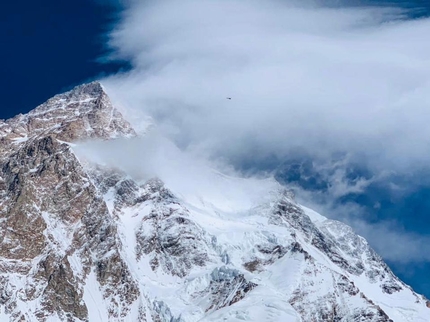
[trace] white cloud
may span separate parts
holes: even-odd
[[[121,103],[128,117],[139,115],[130,121],[139,124],[144,114],[152,117],[160,132],[182,148],[217,160],[221,159],[237,167],[250,162],[257,164],[269,158],[282,158],[299,149],[307,154],[325,159],[340,151],[353,157],[360,155],[379,177],[391,170],[407,172],[427,167],[430,157],[430,134],[428,105],[430,101],[430,44],[427,40],[430,27],[430,19],[407,21],[399,19],[403,13],[397,10],[348,8],[325,8],[293,1],[186,0],[182,1],[154,1],[134,2],[122,14],[122,21],[111,33],[112,57],[129,60],[133,67],[132,71],[104,79],[103,83],[113,97]],[[350,221],[359,232],[368,231],[366,235],[388,259],[399,259],[406,254],[404,258],[430,260],[410,249],[423,246],[429,239],[376,226],[364,227],[366,221]],[[345,172],[334,173],[330,193],[335,197],[363,190],[373,179],[357,181],[352,187],[344,178]],[[390,248],[390,244],[377,236],[402,239],[404,247]]]
[[[257,158],[273,154],[282,156],[296,146],[314,153],[329,153],[339,150],[365,153],[368,157],[389,167],[407,166],[428,161],[430,142],[430,130],[427,124],[427,104],[430,100],[430,44],[426,40],[430,20],[381,22],[394,15],[394,11],[354,9],[328,9],[312,7],[301,8],[281,1],[188,1],[170,1],[137,3],[124,13],[124,20],[112,33],[111,43],[117,56],[131,61],[135,68],[132,72],[112,77],[103,81],[109,90],[119,92],[134,106],[152,116],[165,133],[181,146],[205,149],[212,155],[238,161],[249,158]]]
[[[139,182],[144,182],[155,177],[160,178],[175,195],[183,198],[189,203],[202,204],[209,204],[219,210],[241,212],[257,205],[268,197],[270,192],[279,188],[279,184],[275,180],[269,179],[244,179],[228,176],[229,169],[224,168],[222,173],[216,170],[205,160],[200,159],[196,156],[181,151],[168,140],[158,134],[156,130],[151,130],[144,136],[128,139],[120,139],[104,141],[95,141],[81,142],[73,148],[80,159],[123,171]]]

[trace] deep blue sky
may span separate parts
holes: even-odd
[[[117,7],[99,5],[96,1],[86,0],[65,1],[59,0],[46,0],[41,3],[30,0],[3,2],[0,12],[0,88],[1,98],[0,119],[5,119],[20,113],[27,112],[54,95],[74,86],[102,75],[114,73],[121,69],[127,69],[127,63],[100,64],[96,60],[105,54],[104,36],[118,16]],[[399,200],[395,200],[384,187],[371,186],[365,194],[351,197],[356,202],[360,203],[372,212],[372,221],[379,221],[388,218],[395,218],[408,230],[430,235],[430,224],[428,218],[430,211],[430,184],[424,184]],[[404,281],[413,286],[415,290],[430,297],[430,264],[407,266],[389,263],[393,269]],[[418,0],[408,1],[400,0],[350,0],[352,4],[393,4],[416,9],[411,16],[427,15],[430,11],[430,1]],[[371,207],[376,201],[380,201],[381,207],[376,211]],[[335,3],[342,3],[342,0],[326,0]]]
[[[0,12],[0,78],[1,103],[0,120],[28,111],[52,96],[64,90],[98,76],[103,73],[112,73],[123,67],[119,64],[102,65],[95,61],[104,53],[103,33],[115,22],[115,7],[98,5],[95,1],[87,0],[64,1],[60,0],[46,0],[42,2],[25,0],[21,1],[6,1],[2,4]]]

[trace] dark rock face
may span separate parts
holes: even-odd
[[[180,205],[178,201],[169,190],[166,189],[161,181],[157,180],[151,180],[142,187],[144,192],[139,199],[152,203],[152,209],[149,214],[142,219],[142,223],[136,234],[137,245],[136,250],[137,257],[139,258],[145,254],[151,257],[150,263],[153,270],[157,270],[159,267],[168,273],[182,277],[186,276],[194,266],[204,266],[209,260],[208,254],[211,252],[204,231],[188,218],[189,217],[188,210]]]
[[[245,279],[244,275],[236,271],[223,267],[220,268],[213,271],[211,275],[212,279],[208,288],[205,292],[210,294],[209,295],[211,305],[205,310],[207,311],[216,310],[228,306],[230,306],[241,300],[258,285]]]
[[[243,267],[250,272],[260,272],[264,270],[265,266],[270,265],[277,261],[277,260],[281,258],[288,252],[290,247],[286,247],[282,245],[275,245],[268,243],[266,244],[258,244],[255,246],[258,251],[257,255],[252,258],[244,263]],[[291,244],[291,248],[294,248],[295,244]]]
[[[129,135],[134,133],[129,124],[119,118],[120,114],[112,108],[99,84],[78,87],[74,92],[56,97],[25,116],[19,116],[3,124],[2,147],[0,154],[1,181],[4,187],[1,191],[2,203],[0,210],[0,237],[3,241],[0,256],[9,260],[0,262],[1,271],[8,273],[18,273],[34,281],[21,290],[11,287],[3,289],[3,303],[14,318],[23,316],[27,319],[43,320],[54,313],[62,320],[87,319],[88,311],[82,299],[83,291],[82,281],[93,268],[104,265],[110,269],[96,275],[99,283],[106,287],[105,295],[120,293],[122,303],[111,302],[112,307],[129,303],[137,298],[139,291],[119,253],[119,246],[116,240],[116,227],[103,201],[69,146],[58,140],[84,139],[88,136],[107,137],[118,133]],[[15,303],[18,292],[25,292],[26,296],[23,301],[40,298],[41,306],[37,311],[25,314],[16,310]],[[81,263],[82,269],[79,274],[71,269],[68,258],[74,254]],[[104,123],[109,112],[113,119],[106,128]],[[5,284],[10,283],[9,278],[4,276]],[[16,135],[24,136],[24,139],[17,139]]]
[[[42,296],[44,302],[43,311],[36,313],[39,317],[43,318],[47,313],[52,314],[55,312],[59,313],[60,318],[72,320],[75,317],[81,320],[85,320],[89,314],[86,306],[81,300],[82,289],[78,286],[67,258],[56,258],[55,255],[49,254],[46,258],[39,263],[39,270],[35,277],[48,282]]]

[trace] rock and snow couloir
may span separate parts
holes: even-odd
[[[211,189],[193,194],[175,187],[170,187],[157,178],[136,179],[118,168],[107,167],[78,157],[73,144],[88,139],[111,139],[137,136],[132,127],[112,105],[102,86],[95,81],[54,97],[32,111],[0,123],[0,321],[175,321],[180,322],[215,321],[411,321],[430,321],[430,303],[398,279],[362,237],[356,235],[351,228],[337,221],[330,220],[296,203],[292,194],[272,180],[239,179],[211,171]]]

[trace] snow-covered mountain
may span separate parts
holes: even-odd
[[[430,302],[399,280],[362,237],[356,235],[351,228],[337,221],[330,220],[295,202],[292,194],[273,181],[229,177],[215,171],[207,171],[211,189],[181,190],[180,186],[169,187],[158,178],[137,179],[122,170],[86,159],[76,153],[76,144],[87,139],[111,140],[120,137],[132,139],[137,135],[132,127],[112,105],[102,86],[97,82],[80,86],[67,93],[56,96],[29,113],[0,123],[0,321],[175,321],[179,322],[214,321],[412,321],[430,321]]]

